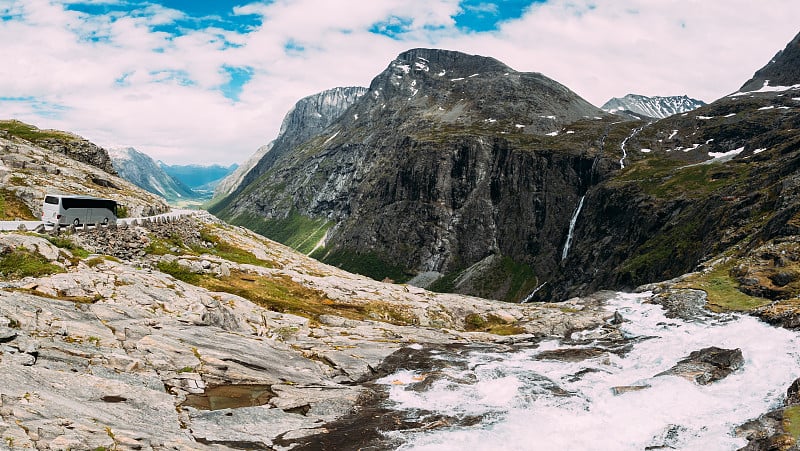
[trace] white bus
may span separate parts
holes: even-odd
[[[86,196],[47,194],[44,199],[42,214],[42,221],[49,225],[73,225],[78,226],[84,224],[96,225],[101,224],[106,225],[110,223],[116,223],[117,202],[113,200]]]

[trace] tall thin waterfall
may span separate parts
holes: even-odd
[[[585,197],[585,195],[581,197],[579,202],[574,212],[570,222],[567,238],[563,249],[562,256],[562,260],[566,260],[571,243],[576,222],[583,205]]]

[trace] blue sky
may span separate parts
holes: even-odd
[[[216,0],[0,0],[0,118],[15,118],[43,127],[73,131],[103,146],[131,146],[167,163],[238,163],[275,137],[286,112],[302,97],[337,86],[365,86],[401,52],[413,47],[438,47],[495,57],[519,71],[538,71],[562,83],[596,105],[628,93],[651,95],[688,95],[709,101],[734,91],[799,31],[796,22],[800,8],[796,0],[501,0]]]

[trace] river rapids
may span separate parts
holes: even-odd
[[[619,294],[608,302],[607,309],[622,314],[621,338],[609,341],[600,330],[576,333],[567,339],[506,346],[482,346],[431,350],[432,369],[401,369],[377,381],[389,391],[387,403],[390,410],[403,411],[407,416],[432,419],[445,418],[432,427],[385,433],[405,450],[642,450],[646,449],[737,450],[748,442],[735,434],[736,427],[780,405],[788,387],[800,374],[800,336],[793,331],[775,328],[748,316],[716,315],[686,320],[666,317],[662,307],[645,302],[651,294]],[[694,351],[712,346],[741,349],[745,365],[723,379],[704,386],[680,376],[658,376]]]

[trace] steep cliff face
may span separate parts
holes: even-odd
[[[403,53],[372,82],[368,93],[321,133],[282,155],[274,155],[268,169],[257,179],[219,205],[215,213],[290,243],[298,233],[314,237],[301,243],[321,259],[377,276],[403,280],[422,271],[456,276],[474,264],[490,257],[513,267],[523,276],[512,282],[505,277],[482,284],[497,297],[517,299],[536,283],[537,275],[551,273],[558,260],[574,206],[590,184],[602,179],[613,167],[613,161],[602,156],[602,136],[613,120],[561,85],[539,74],[517,72],[494,59],[440,50],[418,49]]]
[[[741,92],[755,91],[763,88],[774,87],[787,87],[796,85],[800,83],[800,33],[786,46],[785,49],[777,53],[773,59],[766,65],[755,73],[753,77],[744,84],[740,89]]]
[[[268,144],[259,148],[251,157],[217,185],[214,191],[214,197],[219,198],[229,195],[245,184],[250,183],[270,168],[279,157],[323,130],[339,117],[368,90],[362,87],[341,87],[332,89],[301,99],[285,116],[277,138]]]
[[[800,210],[800,136],[796,131],[800,125],[799,88],[731,95],[696,110],[636,128],[626,140],[625,168],[590,190],[575,229],[574,248],[553,285],[539,294],[564,296],[606,287],[631,288],[643,283],[672,278],[693,270],[699,264],[725,252],[728,259],[741,257],[767,241],[797,234],[797,215]]]
[[[520,74],[493,59],[419,48],[402,54],[371,83],[369,92],[324,131],[279,157],[258,179],[227,200],[220,214],[328,262],[378,278],[389,277],[439,289],[515,301],[561,299],[603,288],[627,288],[684,274],[724,251],[750,249],[794,231],[800,206],[796,187],[800,182],[800,118],[797,101],[800,79],[782,78],[784,88],[732,94],[711,104],[656,121],[624,121],[604,114],[555,82],[537,74]],[[793,50],[784,50],[767,67],[792,67]]]

